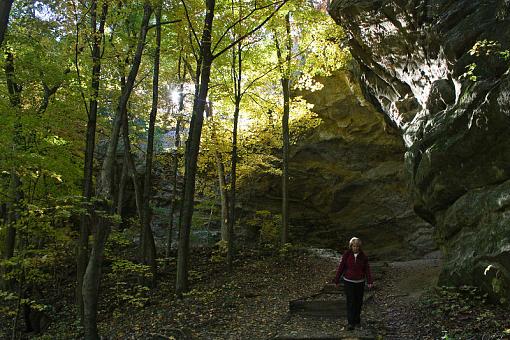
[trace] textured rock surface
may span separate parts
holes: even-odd
[[[434,225],[445,257],[445,264],[440,278],[443,283],[480,285],[496,297],[510,299],[510,144],[508,140],[510,129],[510,86],[506,63],[495,55],[476,57],[468,52],[475,43],[484,39],[499,41],[504,49],[508,48],[510,32],[510,3],[505,0],[480,1],[470,0],[449,1],[429,0],[371,0],[334,0],[329,11],[333,18],[349,32],[352,52],[362,71],[362,79],[368,96],[401,130],[406,148],[406,167],[410,178],[413,201],[416,212]],[[468,64],[477,63],[477,82],[462,78]],[[493,267],[484,274],[484,270],[490,263]]]
[[[404,164],[404,146],[398,131],[386,123],[384,116],[365,100],[356,77],[351,72],[343,72],[327,78],[317,79],[325,86],[319,91],[305,94],[304,98],[314,105],[313,109],[323,121],[310,138],[292,147],[290,158],[290,194],[291,234],[295,241],[305,241],[312,245],[342,249],[346,247],[346,243],[353,235],[362,238],[370,254],[376,257],[393,258],[422,255],[431,251],[437,247],[432,240],[432,228],[413,212],[408,194]],[[266,175],[252,180],[255,184],[240,191],[245,209],[258,210],[269,210],[279,214],[281,202],[281,179],[277,176],[271,177]]]

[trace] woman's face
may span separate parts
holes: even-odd
[[[351,247],[353,252],[356,253],[358,253],[360,250],[360,244],[357,242],[353,242]]]

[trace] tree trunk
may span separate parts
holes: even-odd
[[[157,7],[155,12],[156,22],[156,47],[154,56],[153,73],[153,86],[152,105],[150,114],[147,145],[144,183],[143,208],[143,225],[144,235],[142,247],[142,255],[144,262],[151,267],[152,277],[152,286],[156,286],[156,277],[157,273],[156,260],[156,248],[151,225],[151,221],[152,213],[150,205],[150,201],[152,197],[152,175],[153,155],[154,135],[155,123],[157,114],[159,82],[160,54],[161,36],[161,7]]]
[[[213,60],[211,49],[211,36],[215,5],[215,0],[206,0],[206,13],[203,32],[202,33],[200,53],[201,58],[198,64],[198,71],[200,82],[196,88],[195,97],[186,150],[185,175],[182,215],[180,222],[179,243],[178,254],[176,288],[176,294],[180,296],[189,289],[188,276],[189,248],[189,241],[194,204],[195,182],[198,156],[203,122],[203,118],[209,85],[211,67]]]
[[[217,169],[221,206],[221,239],[228,242],[229,238],[228,229],[228,211],[229,213],[228,205],[227,190],[225,178],[225,169],[221,155],[219,151],[216,151],[215,154]]]
[[[172,240],[172,236],[174,220],[174,213],[176,205],[177,187],[177,179],[179,158],[180,136],[180,130],[181,118],[178,116],[175,131],[176,136],[175,143],[175,150],[172,157],[173,164],[172,175],[172,182],[173,186],[169,212],[169,224],[167,232],[166,251],[166,257],[169,258],[170,256]],[[181,101],[183,107],[183,96],[181,95]],[[182,94],[183,85],[181,82],[181,94]]]
[[[184,84],[186,76],[186,67],[183,68],[183,72],[181,77],[181,71],[182,61],[186,62],[185,58],[180,55],[178,64],[179,92],[179,104],[175,133],[175,151],[173,155],[173,163],[172,178],[173,184],[172,195],[170,205],[170,210],[169,214],[170,218],[167,234],[167,242],[166,257],[169,258],[171,250],[174,219],[174,212],[176,211],[177,193],[177,180],[179,160],[180,134],[180,128],[182,121],[182,114],[184,110]]]
[[[124,111],[122,121],[122,132],[124,148],[124,153],[128,170],[132,180],[135,193],[135,202],[137,210],[137,215],[141,224],[143,217],[142,209],[143,203],[143,194],[141,184],[138,179],[138,175],[133,155],[132,156],[129,135],[129,126],[127,112]]]
[[[6,206],[7,213],[6,230],[4,245],[3,259],[7,260],[13,257],[16,244],[16,239],[17,231],[15,225],[16,221],[20,218],[19,210],[20,208],[19,203],[23,198],[23,192],[21,189],[21,181],[19,177],[15,172],[15,169],[12,169],[11,180],[11,189],[10,191],[13,196],[13,201]],[[0,288],[4,290],[8,290],[12,288],[12,281],[3,279],[4,270],[3,266],[0,271],[1,284]]]
[[[11,258],[14,254],[15,245],[16,237],[16,228],[13,226],[20,217],[20,208],[19,203],[23,198],[23,193],[21,189],[21,180],[17,174],[13,172],[11,175],[11,192],[14,196],[14,202],[9,205],[8,209],[9,211],[7,233],[6,238],[4,258],[7,259]]]
[[[93,38],[92,55],[92,63],[93,61],[91,86],[92,92],[92,97],[89,102],[89,106],[86,136],[86,142],[84,158],[84,177],[82,194],[85,200],[87,214],[82,214],[80,220],[80,227],[77,245],[77,252],[76,256],[77,266],[77,275],[76,296],[79,320],[83,325],[84,316],[83,295],[82,291],[83,281],[88,259],[88,245],[89,227],[91,220],[92,210],[90,206],[90,200],[93,194],[93,164],[95,145],[96,122],[98,107],[98,99],[100,81],[101,65],[101,40],[104,30],[108,7],[106,3],[103,4],[102,11],[100,19],[99,28],[96,33],[97,17],[97,0],[91,2],[91,26]]]
[[[2,0],[0,3],[0,46],[2,45],[8,25],[9,17],[13,1],[14,0]]]
[[[280,232],[280,238],[281,246],[288,242],[288,228],[289,224],[288,215],[288,204],[289,200],[288,195],[289,169],[288,171],[289,147],[289,126],[290,104],[290,67],[292,42],[290,33],[290,12],[285,15],[286,29],[286,53],[285,60],[283,59],[281,49],[279,45],[277,37],[275,36],[276,49],[280,66],[282,88],[284,103],[282,119],[282,140],[283,144],[282,167],[282,224]]]
[[[85,274],[84,273],[82,290],[84,305],[84,321],[85,339],[90,340],[95,340],[99,339],[99,336],[97,328],[97,313],[99,286],[101,278],[102,267],[104,248],[107,238],[111,228],[110,223],[106,218],[99,217],[96,226],[96,231],[92,248]],[[108,211],[110,207],[106,203],[98,205],[99,208],[104,211]]]
[[[122,167],[122,170],[119,182],[117,199],[116,204],[116,211],[118,215],[122,217],[122,213],[125,189],[126,183],[128,176],[128,158],[125,154]]]
[[[209,103],[206,107],[206,114],[211,123],[211,137],[212,141],[215,145],[215,156],[218,179],[218,183],[220,195],[221,217],[221,239],[228,242],[229,237],[228,232],[228,201],[226,184],[225,175],[225,169],[221,153],[218,150],[219,146],[219,142],[217,136],[217,128],[218,122],[215,121],[213,112],[212,103]]]
[[[123,141],[124,149],[124,155],[127,167],[128,172],[131,177],[134,189],[135,195],[135,202],[137,211],[137,215],[139,219],[140,223],[142,223],[143,219],[142,207],[143,195],[141,184],[138,179],[138,175],[134,158],[131,152],[131,147],[129,135],[129,121],[128,117],[127,108],[125,108],[121,116],[122,132]],[[123,92],[126,85],[125,77],[121,77],[121,88]]]
[[[100,175],[98,186],[98,199],[100,199],[100,209],[106,213],[112,213],[112,208],[109,203],[112,198],[112,173],[114,164],[122,118],[127,109],[127,104],[131,95],[140,64],[146,38],[149,20],[152,10],[151,6],[146,2],[144,5],[144,15],[142,21],[137,47],[132,66],[118,104],[110,141]],[[97,328],[97,313],[98,299],[104,248],[107,239],[111,228],[111,222],[107,215],[99,215],[97,219],[96,232],[91,253],[83,280],[84,319],[85,339],[99,339]]]
[[[237,47],[237,55],[235,49],[233,50],[232,61],[232,66],[234,78],[235,105],[234,114],[233,132],[232,136],[231,171],[231,182],[230,205],[230,215],[228,227],[228,232],[227,263],[228,270],[232,272],[233,266],[233,260],[235,252],[234,234],[236,198],[237,160],[237,150],[238,146],[237,144],[238,124],[240,109],[240,104],[242,97],[241,83],[242,77],[242,48],[240,41]]]
[[[20,216],[19,211],[23,195],[21,180],[14,165],[11,169],[11,184],[10,182],[11,201],[7,206],[7,214],[8,218],[3,257],[5,259],[9,259],[13,256],[16,242],[16,229],[15,225]],[[11,107],[16,111],[16,121],[13,127],[14,132],[13,134],[12,147],[15,152],[21,148],[24,142],[21,120],[21,94],[22,88],[15,80],[14,56],[11,52],[7,52],[6,55],[4,68],[6,77],[6,83]],[[10,281],[1,279],[1,286],[6,290],[10,288]],[[3,274],[3,267],[0,273]]]

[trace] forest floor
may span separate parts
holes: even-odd
[[[127,278],[119,285],[119,278],[114,279],[107,275],[102,285],[103,296],[98,317],[100,321],[100,332],[108,339],[211,339],[262,340],[275,338],[287,327],[292,327],[295,334],[304,334],[314,328],[316,333],[341,332],[346,322],[341,319],[315,320],[312,324],[290,317],[288,311],[290,301],[319,292],[332,279],[337,263],[331,258],[320,257],[310,252],[300,250],[292,251],[284,256],[256,251],[242,251],[236,259],[234,273],[228,274],[223,263],[212,262],[213,255],[209,249],[193,250],[190,271],[190,282],[192,290],[181,299],[176,298],[174,293],[175,270],[161,271],[157,288],[146,292]],[[362,324],[364,328],[370,330],[375,339],[510,339],[510,310],[489,304],[474,288],[451,289],[434,287],[439,269],[438,260],[418,260],[414,261],[390,263],[385,275],[376,282],[373,298],[365,304]],[[81,337],[72,312],[72,285],[58,301],[62,306],[53,313],[51,325],[39,339],[73,339]],[[24,333],[23,338],[38,338],[32,334]],[[0,339],[9,329],[0,330]],[[175,268],[175,261],[171,261],[168,268]]]

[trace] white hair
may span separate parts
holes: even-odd
[[[359,244],[361,246],[362,243],[360,239],[356,237],[352,237],[349,242],[349,248],[352,247],[353,243],[355,243],[355,242]]]

